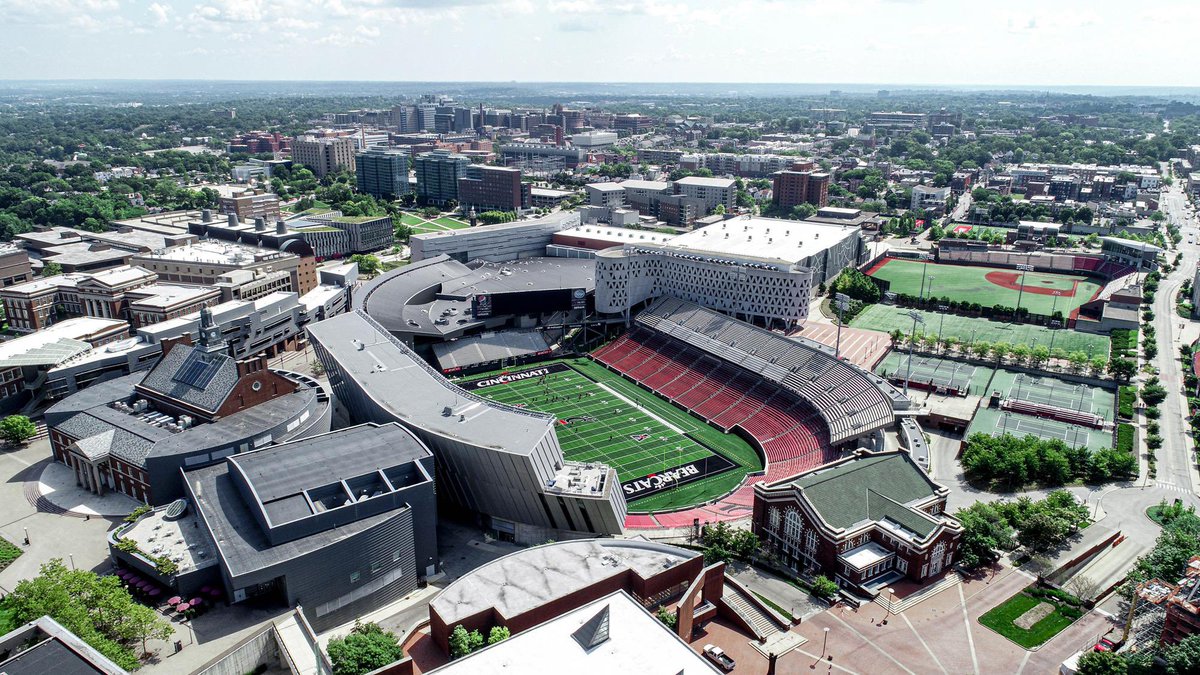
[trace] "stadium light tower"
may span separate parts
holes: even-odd
[[[848,309],[850,298],[846,294],[840,293],[835,293],[834,304],[838,311],[838,315],[837,338],[835,350],[835,359],[840,359],[840,340],[843,322],[842,313]]]
[[[1052,306],[1051,321],[1050,320],[1051,329],[1062,325],[1061,321],[1053,318],[1056,311],[1056,304],[1061,292],[1056,290],[1053,293],[1054,298]],[[1055,331],[1051,330],[1051,337],[1049,349],[1052,353],[1054,341],[1056,336]]]
[[[1023,292],[1025,274],[1022,274],[1019,288],[1019,292],[1014,319],[1016,319],[1020,309]],[[1027,273],[1033,271],[1034,267],[1029,264],[1019,264],[1014,267],[1020,271]]]
[[[905,381],[904,392],[907,397],[910,384],[913,354],[913,344],[915,340],[915,331],[918,323],[924,324],[923,318],[919,312],[915,310],[910,310],[907,314],[913,321],[913,329],[910,338],[909,353],[908,357],[907,372]]]

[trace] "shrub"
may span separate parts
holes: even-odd
[[[1118,413],[1120,417],[1127,419],[1131,419],[1133,415],[1134,404],[1137,397],[1137,387],[1130,385],[1122,385],[1118,391]]]
[[[1126,423],[1120,423],[1117,428],[1117,436],[1116,449],[1130,454],[1134,452],[1134,447],[1135,429],[1133,425]]]
[[[811,591],[816,597],[826,599],[831,598],[838,593],[840,589],[836,582],[823,575],[819,575],[813,582]]]

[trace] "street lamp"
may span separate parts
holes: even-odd
[[[913,329],[910,338],[909,353],[908,357],[907,372],[905,382],[904,392],[907,397],[909,388],[909,382],[911,378],[911,373],[913,353],[913,343],[915,340],[915,334],[917,323],[924,324],[924,320],[920,313],[915,310],[910,310],[907,314],[913,321]]]
[[[828,635],[830,631],[830,627],[825,627],[823,630],[824,636],[823,641],[822,656],[826,655]]]
[[[895,594],[894,589],[889,587],[885,590],[888,595],[888,599],[887,614],[882,622],[885,625],[887,625],[891,615],[893,607]]]

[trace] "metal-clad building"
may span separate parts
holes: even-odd
[[[491,402],[454,385],[363,312],[359,310],[308,327],[314,350],[323,364],[338,403],[350,419],[357,422],[400,422],[432,449],[437,459],[439,493],[449,505],[475,514],[499,536],[529,543],[576,533],[620,534],[626,513],[625,499],[613,469],[603,464],[566,462],[554,431],[555,417]]]
[[[189,502],[195,506],[218,549],[222,580],[233,603],[258,597],[300,606],[318,631],[343,623],[395,601],[416,588],[420,579],[436,572],[436,503],[432,453],[409,431],[397,424],[366,424],[231,457],[219,464],[183,472]]]

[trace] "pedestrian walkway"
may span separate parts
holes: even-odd
[[[56,462],[48,462],[36,480],[29,480],[24,487],[26,499],[39,511],[81,517],[116,517],[128,515],[141,504],[137,501],[123,494],[113,491],[107,492],[103,495],[97,495],[76,485],[75,476],[70,468]]]

